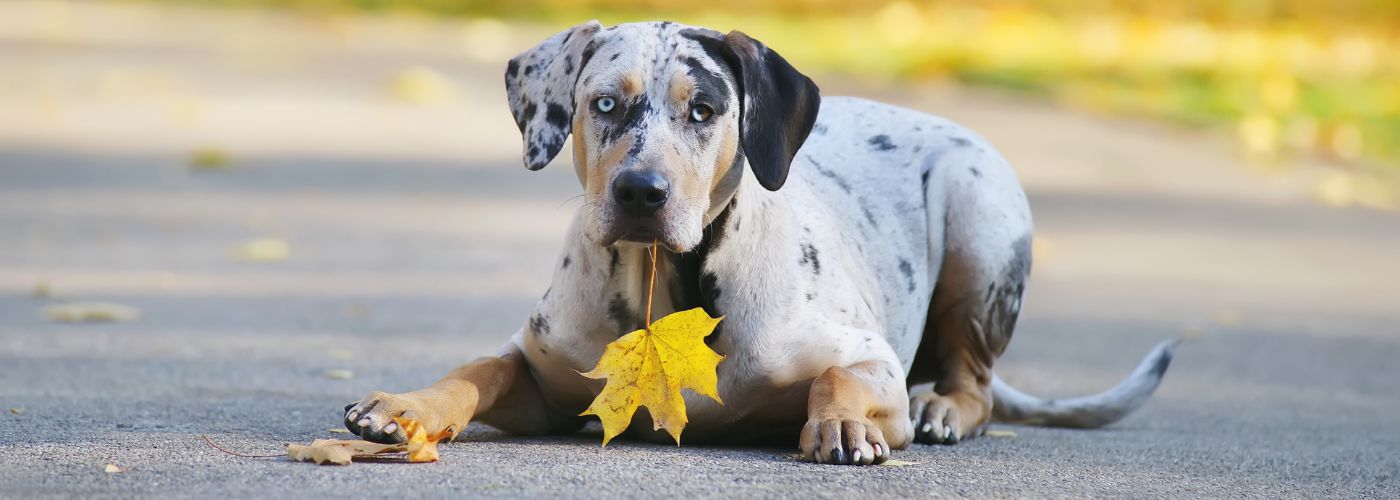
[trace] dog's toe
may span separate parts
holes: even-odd
[[[869,465],[882,463],[889,458],[889,446],[879,428],[866,419],[811,419],[802,431],[801,446],[805,457],[818,463],[849,465]]]
[[[398,443],[406,441],[406,436],[399,425],[394,421],[395,417],[406,416],[408,405],[397,396],[380,392],[373,392],[360,401],[347,406],[345,410],[345,427],[353,433],[368,441],[389,444]]]
[[[915,430],[914,441],[918,443],[929,444],[956,444],[964,438],[961,434],[961,416],[951,399],[937,394],[930,393],[911,396],[911,421]]]

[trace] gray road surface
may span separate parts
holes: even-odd
[[[889,100],[951,117],[984,133],[1016,164],[1027,186],[1037,222],[1036,263],[1023,320],[999,371],[1006,380],[1036,394],[1060,396],[1099,390],[1118,380],[1157,340],[1190,334],[1158,395],[1139,413],[1107,429],[1086,431],[997,426],[1016,435],[978,439],[953,447],[918,446],[896,453],[907,467],[844,468],[801,463],[785,448],[672,447],[623,441],[601,450],[597,431],[552,438],[517,438],[475,426],[434,465],[367,464],[339,467],[229,457],[202,444],[200,433],[243,453],[280,453],[284,443],[334,436],[343,405],[368,391],[416,389],[462,361],[491,352],[518,326],[543,288],[578,191],[566,159],[536,174],[523,170],[498,81],[501,60],[543,33],[494,25],[349,18],[333,20],[80,4],[61,9],[20,1],[0,10],[0,195],[0,497],[149,496],[317,497],[460,496],[674,497],[1398,497],[1400,484],[1400,219],[1393,213],[1320,207],[1311,200],[1312,166],[1271,173],[1244,166],[1215,136],[1067,112],[1006,97],[943,87],[883,88],[819,78],[826,90]],[[144,318],[134,322],[71,325],[48,322],[38,311],[63,301],[103,301],[138,307]],[[253,238],[281,238],[292,252],[283,262],[240,262],[231,249]],[[187,157],[198,148],[214,148],[232,159],[227,169],[191,169]],[[387,82],[404,75],[428,97],[395,93]],[[353,371],[348,381],[325,377],[332,368]]]

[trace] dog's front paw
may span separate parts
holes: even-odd
[[[882,463],[889,458],[890,448],[881,430],[867,419],[813,418],[808,421],[801,434],[800,445],[805,458],[821,463],[849,465],[869,465]]]
[[[437,420],[419,400],[410,394],[393,394],[375,391],[370,393],[358,402],[345,406],[345,425],[348,430],[366,440],[386,444],[401,443],[406,441],[406,436],[402,428],[394,421],[395,416],[417,420],[430,432],[437,432],[439,426]]]

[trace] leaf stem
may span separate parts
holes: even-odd
[[[651,331],[652,301],[654,290],[655,279],[657,260],[657,250],[658,240],[655,240],[649,249],[651,261],[651,266],[649,280],[647,300],[645,329],[649,332]]]
[[[200,434],[204,441],[217,450],[226,454],[242,458],[277,458],[286,456],[286,453],[269,455],[253,455],[234,452],[226,449],[216,444],[208,435]]]

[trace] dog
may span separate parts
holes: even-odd
[[[579,375],[595,366],[608,343],[643,325],[653,241],[659,250],[652,307],[658,316],[696,307],[724,320],[706,342],[726,359],[718,366],[718,390],[724,402],[686,393],[687,442],[743,442],[796,437],[805,458],[825,464],[878,464],[912,443],[954,444],[980,435],[991,421],[1093,428],[1116,421],[1139,407],[1158,386],[1170,362],[1174,343],[1161,343],[1120,385],[1101,394],[1056,401],[1027,396],[1002,382],[991,370],[1013,335],[1031,267],[1032,220],[1026,196],[1009,164],[983,138],[949,120],[855,98],[822,98],[815,83],[762,43],[738,31],[726,33],[668,22],[632,23],[605,28],[593,20],[557,34],[509,61],[504,75],[510,110],[522,134],[524,166],[537,171],[556,157],[572,134],[573,166],[587,199],[574,218],[550,285],[528,319],[497,354],[460,366],[426,389],[404,393],[373,392],[345,408],[346,428],[369,441],[402,442],[406,437],[392,417],[416,418],[429,431],[459,432],[474,420],[517,434],[570,433],[587,423],[579,414],[601,390],[604,382]],[[640,410],[628,433],[640,439],[667,440]]]

